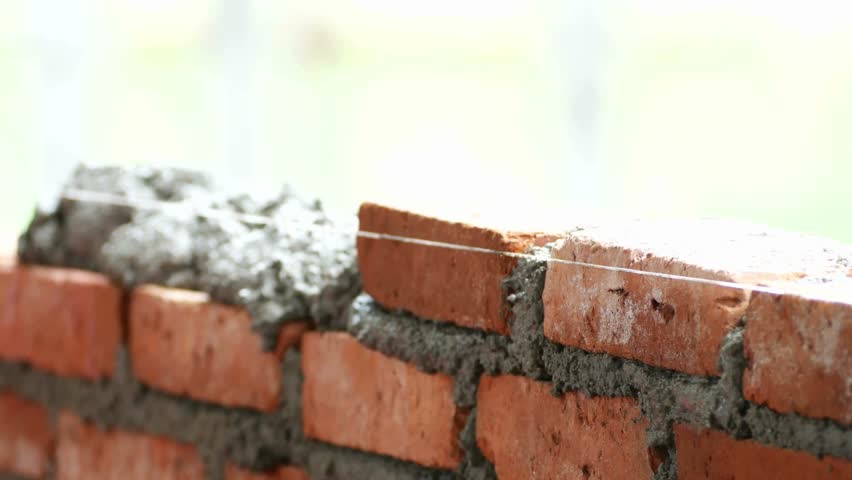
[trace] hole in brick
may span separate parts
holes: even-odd
[[[619,287],[619,288],[612,289],[608,289],[608,292],[611,293],[618,295],[618,296],[622,297],[622,299],[626,298],[629,294],[623,287]]]
[[[666,449],[662,447],[649,447],[648,450],[648,458],[649,464],[653,472],[656,474],[662,464],[666,461],[668,457],[668,453]]]
[[[581,469],[584,480],[590,478],[591,474],[591,469],[589,465],[583,465]]]
[[[665,322],[667,323],[672,320],[675,315],[675,308],[669,304],[657,301],[658,300],[651,298],[651,304],[653,309],[661,314]]]
[[[552,432],[551,435],[551,440],[554,445],[559,445],[561,442],[561,438],[559,434],[559,432]]]
[[[131,294],[127,291],[122,293],[120,302],[120,319],[121,337],[123,345],[129,345],[130,341],[130,329],[129,324],[131,300]]]

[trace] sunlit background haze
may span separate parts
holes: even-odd
[[[508,203],[525,206],[510,214],[538,205],[565,212],[566,226],[577,211],[603,217],[732,217],[852,241],[852,2],[509,0],[425,1],[373,0],[0,0],[0,230],[16,231],[24,226],[39,193],[60,182],[75,164],[164,164],[206,169],[250,186],[289,182],[339,212],[354,212],[362,199],[461,208],[503,208]]]

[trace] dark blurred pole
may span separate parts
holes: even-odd
[[[567,0],[563,5],[559,39],[563,62],[563,78],[567,79],[569,131],[571,178],[569,182],[572,188],[570,198],[574,206],[593,209],[599,208],[601,199],[607,194],[606,185],[599,176],[601,168],[599,147],[601,104],[602,69],[606,46],[605,30],[602,25],[602,16],[608,3],[604,0]]]
[[[222,0],[221,17],[219,23],[219,34],[221,54],[221,68],[223,116],[222,129],[224,173],[228,178],[240,182],[250,180],[254,172],[254,163],[256,152],[255,137],[256,133],[255,122],[256,95],[254,90],[255,46],[252,19],[252,2],[248,0]]]

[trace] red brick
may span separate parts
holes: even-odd
[[[545,313],[544,334],[553,341],[584,349],[638,360],[648,364],[698,375],[719,375],[717,361],[723,337],[744,316],[750,297],[750,290],[698,282],[552,262],[548,270],[543,298]],[[833,242],[777,232],[769,233],[741,223],[707,221],[703,222],[623,222],[616,227],[587,229],[569,235],[553,253],[554,258],[587,263],[746,285],[809,276],[839,275],[842,267],[837,259],[848,252]]]
[[[812,417],[829,418],[848,424],[852,422],[852,322],[852,281],[819,284],[797,294],[776,295],[765,293],[755,294],[748,310],[745,334],[745,352],[749,362],[744,377],[743,386],[746,397],[753,402],[764,404],[777,411],[788,413],[793,412]],[[836,288],[837,300],[811,296],[823,294]]]
[[[67,376],[75,376],[93,380],[111,376],[115,369],[116,355],[121,342],[121,324],[122,292],[103,275],[78,270],[31,266],[19,266],[14,269],[0,268],[0,295],[3,299],[3,313],[0,317],[0,358],[27,362],[40,369]]]
[[[200,456],[194,447],[160,437],[122,431],[105,431],[83,422],[71,413],[62,413],[59,418],[59,429],[57,453],[57,480],[121,479],[126,480],[197,480],[205,478],[205,468]]]
[[[45,476],[52,458],[53,440],[53,435],[47,410],[40,405],[7,392],[0,394],[0,472],[12,473],[26,478],[41,478]]]
[[[225,468],[225,480],[310,480],[307,474],[299,468],[291,466],[283,466],[267,472],[256,472],[239,468],[230,464]]]
[[[261,337],[251,329],[251,318],[245,309],[211,302],[206,293],[153,286],[142,286],[133,291],[130,312],[130,347],[134,375],[146,384],[165,391],[223,405],[246,407],[267,411],[277,409],[282,395],[281,360],[287,349],[297,343],[306,324],[289,324],[282,329],[278,347],[275,352],[263,351]]]
[[[552,396],[550,384],[518,376],[504,375],[495,377],[483,376],[478,389],[477,430],[477,442],[484,455],[495,465],[497,476],[502,480],[567,479],[591,478],[610,479],[649,479],[653,477],[652,463],[658,464],[656,457],[647,449],[645,439],[646,422],[635,399],[625,398],[588,397],[580,393],[567,393],[559,397]]]
[[[303,418],[305,435],[334,444],[387,455],[432,467],[455,468],[462,458],[458,437],[468,413],[454,406],[452,398],[453,380],[448,375],[422,373],[413,366],[368,349],[346,333],[307,333],[302,339],[302,369],[305,377],[303,387]]]
[[[677,453],[678,479],[683,480],[707,479],[712,480],[749,480],[782,479],[833,480],[852,479],[852,463],[840,459],[828,457],[820,459],[805,452],[788,450],[762,444],[752,440],[737,440],[721,432],[713,430],[697,431],[691,427],[682,425],[675,425],[675,433]]]
[[[407,243],[394,240],[358,237],[358,262],[362,277],[364,290],[387,308],[407,310],[421,317],[504,334],[508,334],[507,315],[501,281],[509,275],[516,264],[518,259],[506,256]],[[360,229],[364,231],[508,252],[522,252],[534,244],[544,244],[554,237],[536,233],[522,233],[480,226],[476,223],[453,222],[365,202],[359,210]]]
[[[0,332],[4,332],[8,329],[13,328],[15,305],[15,294],[16,264],[14,258],[0,254]],[[9,353],[4,352],[3,348],[6,342],[0,337],[0,358],[8,358]]]

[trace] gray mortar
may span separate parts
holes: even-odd
[[[273,346],[281,325],[290,321],[326,322],[337,316],[361,289],[355,258],[355,227],[352,221],[336,222],[324,213],[319,202],[304,200],[285,186],[277,195],[267,198],[223,193],[210,178],[198,173],[174,169],[100,167],[92,168],[82,166],[77,168],[63,191],[86,190],[136,199],[183,203],[163,209],[139,209],[59,198],[38,208],[28,229],[19,239],[19,256],[23,262],[80,268],[107,274],[126,288],[148,283],[205,291],[216,301],[243,306],[250,311],[256,329],[264,335],[267,347]],[[272,219],[266,226],[236,221],[227,215],[203,216],[198,213],[210,209],[239,214],[258,215]]]
[[[526,257],[519,259],[510,276],[503,280],[502,285],[506,302],[510,309],[508,323],[512,340],[508,348],[510,355],[518,361],[524,375],[536,379],[544,379],[548,377],[545,361],[545,353],[550,346],[543,332],[543,305],[541,301],[547,267],[547,260],[552,249],[552,243],[543,247],[533,247],[526,252],[535,258]]]
[[[460,443],[465,455],[461,465],[458,470],[459,475],[464,479],[473,480],[497,480],[495,468],[487,459],[480,450],[476,440],[476,408],[473,408],[469,415],[465,426],[460,435]]]

